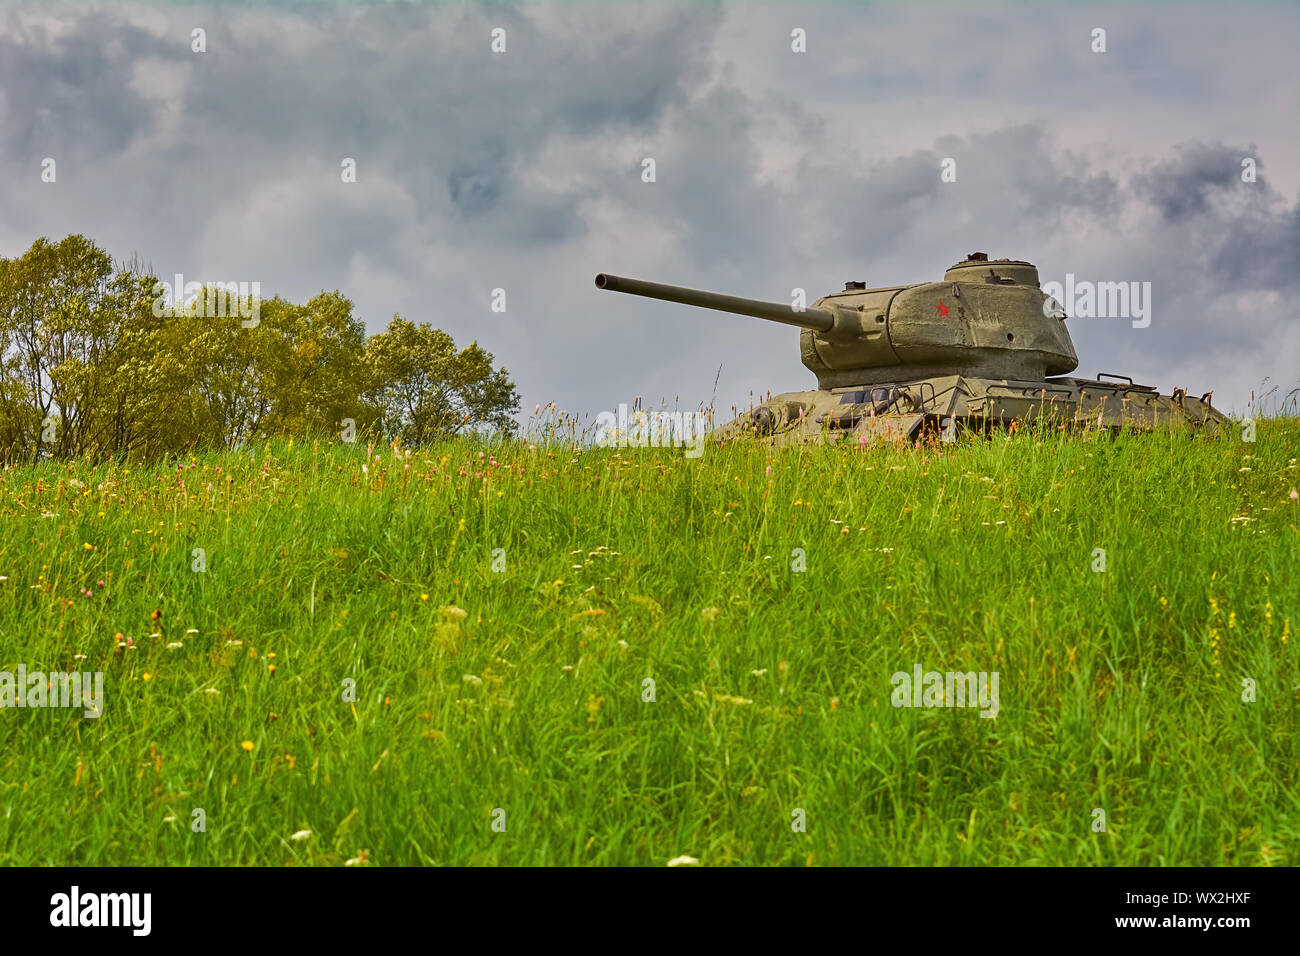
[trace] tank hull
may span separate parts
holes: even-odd
[[[914,380],[777,395],[716,430],[714,440],[757,439],[777,446],[818,441],[835,442],[916,441],[928,434],[944,440],[962,431],[985,431],[1037,420],[1048,420],[1067,427],[1177,429],[1213,434],[1226,426],[1230,420],[1212,406],[1210,394],[1196,398],[1179,391],[1164,396],[1151,387],[1103,380],[1061,377],[1032,381],[951,374]]]

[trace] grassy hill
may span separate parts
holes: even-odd
[[[1274,419],[1249,443],[1233,436],[1020,434],[923,448],[711,448],[696,460],[676,452],[454,443],[409,454],[345,444],[282,442],[160,465],[52,463],[0,471],[0,671],[103,671],[104,715],[60,708],[0,710],[0,864],[662,864],[684,855],[705,864],[1168,864],[1295,865],[1300,862],[1300,500],[1300,423]],[[895,675],[926,671],[998,674],[996,718],[975,707],[894,707]]]

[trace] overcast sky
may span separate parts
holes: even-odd
[[[1082,375],[1117,371],[1162,389],[1215,390],[1217,406],[1241,411],[1258,385],[1300,386],[1300,5],[1241,2],[1226,6],[1037,4],[607,3],[356,5],[0,4],[0,256],[18,256],[36,237],[85,233],[120,259],[136,252],[160,272],[205,281],[253,281],[296,302],[337,287],[374,333],[396,312],[491,350],[521,387],[525,417],[547,400],[588,417],[639,396],[692,408],[716,394],[722,409],[758,393],[816,387],[799,360],[798,331],[783,326],[595,290],[592,277],[602,271],[787,302],[795,286],[816,298],[852,279],[879,285],[934,281],[971,250],[1036,262],[1043,279],[1152,282],[1151,326],[1136,329],[1128,319],[1070,319]],[[356,159],[357,183],[341,182],[343,158]],[[56,159],[57,182],[41,183],[43,158]],[[506,289],[506,312],[491,312],[492,289]],[[1256,160],[1257,182],[1242,182],[1242,158]],[[191,51],[193,28],[205,29],[207,53]],[[941,182],[942,159],[956,160],[956,182]],[[806,30],[806,54],[791,51],[793,29]],[[1092,53],[1094,28],[1105,29],[1106,53]],[[644,158],[655,159],[656,182],[642,182]],[[491,51],[496,27],[505,29],[505,53]]]

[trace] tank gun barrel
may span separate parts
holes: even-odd
[[[682,304],[754,317],[824,333],[830,331],[835,324],[835,315],[827,310],[810,306],[796,312],[791,304],[750,299],[606,274],[601,273],[595,277],[596,288],[664,300]]]

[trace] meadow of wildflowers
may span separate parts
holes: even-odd
[[[680,449],[594,449],[554,443],[457,441],[413,451],[325,441],[282,441],[155,464],[55,462],[0,470],[0,670],[103,672],[103,715],[56,707],[0,708],[0,862],[8,864],[751,864],[1295,865],[1300,859],[1299,424],[1281,419],[1261,423],[1256,440],[1029,432],[924,447],[767,449],[729,444],[689,460]],[[914,669],[999,674],[999,711],[893,705],[891,675]]]

